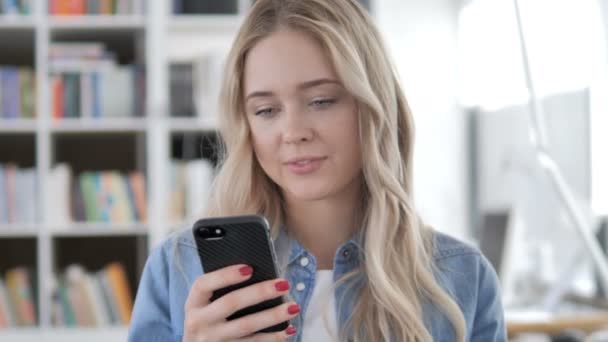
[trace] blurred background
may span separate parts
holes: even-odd
[[[0,341],[36,341],[125,340],[135,291],[148,253],[174,230],[190,227],[204,207],[216,163],[217,96],[223,61],[240,23],[253,1],[247,0],[1,0],[0,5]],[[414,114],[416,126],[414,173],[415,201],[424,220],[437,229],[478,246],[495,266],[501,283],[509,332],[514,341],[576,340],[608,341],[607,293],[580,233],[550,176],[542,166],[530,138],[531,100],[535,99],[544,114],[542,122],[548,141],[548,153],[555,161],[595,246],[605,249],[608,242],[608,134],[608,0],[520,0],[519,5],[530,73],[526,74],[513,0],[363,0],[384,36]],[[536,98],[530,96],[527,74],[535,88]]]

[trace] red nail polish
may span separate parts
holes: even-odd
[[[295,334],[297,330],[296,329],[295,327],[290,325],[286,330],[286,334],[290,336]]]
[[[300,308],[299,305],[295,304],[293,304],[288,307],[288,312],[291,316],[292,315],[296,314],[300,312]]]
[[[277,291],[285,291],[289,289],[289,282],[285,280],[281,281],[280,281],[276,283],[275,282],[275,287]]]
[[[253,272],[253,268],[249,266],[244,266],[239,269],[239,273],[243,276],[248,276],[252,274]]]

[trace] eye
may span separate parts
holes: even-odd
[[[268,108],[263,108],[259,110],[255,111],[255,113],[253,113],[257,116],[269,116],[274,113],[274,109],[271,107],[266,107]]]
[[[326,108],[330,106],[335,103],[336,103],[336,99],[330,98],[326,98],[328,99],[321,99],[315,100],[310,103],[311,106],[316,107],[322,109]]]

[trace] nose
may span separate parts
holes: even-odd
[[[284,121],[283,126],[283,138],[285,143],[294,144],[311,141],[313,137],[313,131],[308,121],[305,117],[305,113],[296,108],[289,109],[286,109],[286,113],[283,117]]]

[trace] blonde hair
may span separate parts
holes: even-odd
[[[214,183],[206,215],[211,216],[246,214],[260,214],[266,216],[271,224],[274,237],[284,223],[285,215],[279,188],[264,172],[254,156],[250,133],[245,114],[243,94],[243,73],[247,53],[257,42],[282,28],[298,30],[315,38],[324,48],[344,86],[357,100],[364,175],[364,215],[361,226],[364,245],[362,266],[353,273],[346,275],[341,282],[360,274],[365,280],[354,302],[353,313],[341,331],[341,339],[351,338],[355,341],[386,341],[394,338],[399,341],[432,341],[431,335],[425,326],[423,316],[423,303],[429,302],[441,310],[451,322],[458,341],[463,341],[465,336],[463,315],[457,304],[440,286],[433,275],[433,231],[420,222],[412,202],[412,158],[414,134],[413,119],[395,73],[378,32],[365,10],[354,0],[257,0],[240,28],[226,63],[220,99],[220,131],[223,141],[220,151],[220,167]]]

